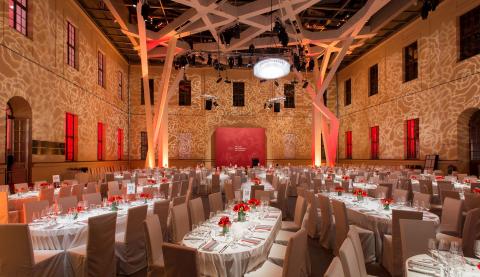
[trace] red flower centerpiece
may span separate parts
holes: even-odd
[[[446,178],[443,176],[435,176],[435,179],[438,180],[443,180]]]
[[[409,178],[412,180],[416,180],[417,179],[415,175],[413,175]]]
[[[144,203],[147,203],[147,199],[151,199],[152,197],[152,195],[148,193],[141,193],[140,196],[140,198],[144,199]]]
[[[351,178],[347,175],[346,175],[341,178],[344,180],[348,180]]]
[[[250,208],[249,207],[246,203],[242,202],[240,202],[233,207],[233,211],[237,213],[238,215],[238,221],[241,222],[245,221],[246,219],[246,212],[249,211]]]
[[[156,181],[152,179],[148,179],[147,182],[149,185],[153,185],[157,182]]]
[[[354,196],[356,196],[358,201],[362,201],[364,198],[365,197],[367,196],[367,192],[361,189],[355,189],[353,193]]]
[[[118,210],[118,206],[119,202],[123,199],[122,196],[116,195],[112,196],[111,195],[108,199],[108,201],[111,205],[111,209],[112,211],[116,211]]]
[[[261,184],[261,180],[257,177],[255,177],[251,179],[252,183],[254,183],[256,185],[260,185]]]
[[[48,188],[49,187],[49,183],[43,182],[39,184],[39,187],[42,189]]]
[[[336,186],[335,188],[335,192],[336,191],[338,196],[341,196],[344,191],[344,188],[340,186]]]
[[[464,179],[464,183],[469,184],[471,183],[471,180],[469,179]]]
[[[390,205],[393,203],[393,199],[389,198],[383,198],[385,199],[381,199],[381,202],[384,208],[384,210],[388,210],[390,209]]]
[[[224,216],[222,217],[221,217],[218,223],[219,226],[222,227],[222,234],[224,235],[228,232],[231,225],[232,224],[228,216]]]
[[[247,201],[249,202],[247,202],[250,207],[255,208],[261,204],[261,202],[257,199],[253,198],[249,200]]]
[[[161,179],[161,182],[164,183],[168,183],[168,178],[165,177]]]
[[[16,193],[18,194],[22,193],[26,193],[27,191],[28,190],[24,187],[22,187],[18,189],[15,189]]]
[[[475,188],[471,191],[473,191],[473,193],[478,194],[480,194],[480,188]]]

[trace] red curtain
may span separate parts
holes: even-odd
[[[99,122],[98,124],[97,131],[98,140],[97,147],[97,159],[99,160],[103,160],[104,158],[104,145],[103,141],[104,135],[104,128],[103,123]]]
[[[123,146],[124,138],[123,129],[118,129],[117,134],[117,144],[118,142],[117,148],[118,154],[117,152],[118,160],[122,160],[123,158]]]
[[[379,157],[379,126],[373,126],[375,127],[371,127],[371,159],[378,159]]]
[[[346,150],[346,159],[352,159],[352,131],[347,131],[346,133],[345,131]]]
[[[77,135],[78,117],[75,115],[70,113],[66,113],[65,128],[65,159],[68,161],[73,161],[76,159],[77,145],[78,140]]]

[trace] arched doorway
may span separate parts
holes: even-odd
[[[470,149],[470,174],[478,176],[480,172],[480,110],[474,113],[471,117],[469,123],[469,127]]]
[[[14,96],[7,102],[6,113],[6,145],[5,158],[7,165],[6,183],[10,184],[26,182],[30,182],[31,178],[31,157],[32,141],[31,137],[32,129],[32,112],[29,103],[22,97]]]

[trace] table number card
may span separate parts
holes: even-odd
[[[135,194],[135,183],[127,183],[127,194]]]
[[[60,183],[60,175],[53,175],[52,178],[53,183]]]

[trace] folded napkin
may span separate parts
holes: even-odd
[[[218,244],[219,243],[213,240],[211,241],[204,246],[203,246],[202,250],[207,251],[213,251]]]
[[[436,265],[420,261],[416,260],[410,260],[408,263],[409,270],[410,269],[425,274],[436,275],[440,273],[440,269]]]
[[[267,225],[258,225],[254,228],[256,229],[254,230],[271,231],[272,227],[273,226]]]
[[[279,215],[274,215],[271,214],[267,215],[263,218],[268,219],[274,219],[278,218]]]
[[[189,237],[185,237],[184,240],[202,240],[205,238],[193,236],[187,236]]]
[[[262,241],[262,240],[250,238],[245,238],[240,241],[248,243],[250,244],[257,245],[261,243]]]

